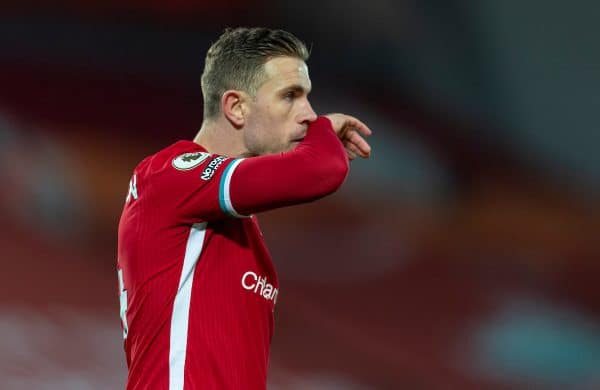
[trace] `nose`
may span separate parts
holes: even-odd
[[[299,122],[302,123],[308,124],[316,120],[317,119],[317,115],[314,111],[309,101],[307,99],[306,102],[304,106],[301,114],[299,118]]]

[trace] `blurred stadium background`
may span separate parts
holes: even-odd
[[[599,247],[600,113],[600,4],[592,2],[553,3],[536,0],[314,1],[281,2],[270,0],[223,1],[91,0],[20,1],[4,0],[0,4],[0,212],[2,216],[0,300],[0,389],[122,389],[126,374],[118,310],[116,264],[116,228],[131,171],[141,158],[179,139],[192,139],[201,124],[202,106],[199,79],[207,47],[226,26],[261,25],[288,29],[312,45],[313,105],[318,112],[342,111],[358,115],[374,128],[372,160],[355,162],[344,190],[321,202],[263,214],[261,223],[280,275],[282,294],[277,306],[269,389],[600,389],[600,252]]]

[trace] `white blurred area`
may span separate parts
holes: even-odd
[[[68,307],[50,305],[41,309],[18,306],[8,306],[0,307],[0,361],[0,388],[8,390],[29,390],[33,389],[48,390],[60,389],[69,390],[95,390],[124,388],[126,367],[120,342],[122,337],[117,316]]]

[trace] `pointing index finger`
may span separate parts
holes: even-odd
[[[350,116],[347,116],[351,119],[351,123],[348,123],[352,126],[361,134],[365,136],[368,136],[372,134],[372,131],[368,126],[358,119],[354,117]]]

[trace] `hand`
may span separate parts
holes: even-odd
[[[363,137],[371,135],[372,131],[362,122],[356,118],[348,115],[337,113],[334,113],[325,115],[331,122],[334,130],[344,145],[349,159],[352,160],[359,156],[363,158],[369,158],[371,151],[371,147]]]

